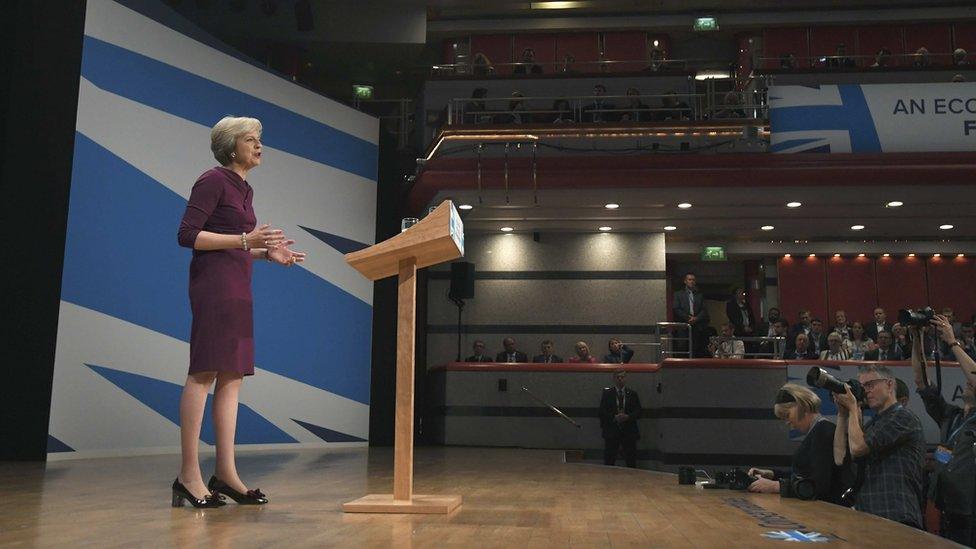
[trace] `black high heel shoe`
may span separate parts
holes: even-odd
[[[184,502],[189,502],[194,508],[214,508],[222,506],[226,504],[217,493],[212,493],[208,495],[203,499],[197,498],[176,478],[172,486],[172,507],[182,507]]]
[[[227,496],[240,505],[264,505],[269,501],[266,495],[258,489],[249,490],[245,493],[238,492],[219,479],[214,474],[208,483],[208,487],[213,493],[218,495],[222,494]]]

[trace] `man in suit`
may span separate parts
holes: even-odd
[[[901,360],[905,359],[904,352],[900,347],[894,345],[892,334],[886,331],[883,331],[878,334],[877,345],[876,349],[865,351],[864,360],[869,361],[882,361]]]
[[[818,355],[813,350],[810,346],[808,334],[803,333],[798,333],[795,338],[792,345],[789,344],[783,359],[802,360],[810,360],[817,359]]]
[[[865,326],[865,333],[867,337],[871,338],[873,342],[878,342],[879,333],[883,331],[888,332],[890,335],[892,331],[892,324],[886,321],[886,313],[882,307],[875,308],[873,313],[875,321],[866,325]]]
[[[749,337],[756,335],[756,323],[750,306],[746,301],[746,291],[742,288],[737,288],[733,296],[726,304],[726,314],[733,327],[733,334],[740,337],[744,336]]]
[[[809,334],[811,327],[811,314],[809,310],[803,309],[798,312],[798,322],[791,327],[789,334],[790,334],[789,341],[794,341],[797,335],[801,333],[805,334]]]
[[[684,322],[691,325],[693,347],[691,357],[705,357],[709,356],[706,351],[707,339],[707,329],[709,322],[709,315],[703,304],[703,296],[697,290],[695,273],[688,272],[683,278],[684,288],[675,292],[673,298],[672,309],[674,320],[678,322]]]
[[[811,348],[817,356],[828,347],[827,336],[823,329],[823,324],[822,320],[818,318],[813,318],[810,323],[810,330],[808,334]]]
[[[605,442],[604,465],[615,465],[618,449],[622,448],[627,467],[636,468],[636,443],[640,437],[637,422],[642,412],[639,396],[636,392],[626,387],[626,371],[620,370],[614,373],[614,386],[603,389],[600,406],[600,417],[602,433]]]
[[[603,363],[611,363],[622,364],[629,363],[634,355],[634,351],[622,343],[620,339],[616,337],[611,337],[608,342],[608,347],[609,353],[603,357]]]
[[[548,339],[541,342],[541,354],[534,356],[532,362],[535,363],[562,363],[563,359],[553,353],[554,346],[552,341]]]
[[[526,354],[517,350],[516,343],[514,338],[508,337],[503,340],[504,351],[498,353],[496,356],[495,362],[508,363],[527,363],[528,359]]]
[[[473,354],[465,359],[465,362],[490,362],[492,361],[491,357],[485,354],[485,343],[481,340],[475,340],[473,344]]]

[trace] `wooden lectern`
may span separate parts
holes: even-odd
[[[371,513],[408,513],[441,514],[449,513],[461,504],[461,495],[434,496],[413,494],[413,434],[416,297],[416,273],[417,269],[463,257],[463,227],[459,214],[450,201],[445,201],[426,217],[410,228],[391,238],[362,250],[345,255],[346,262],[370,280],[376,280],[399,274],[398,293],[394,481],[393,494],[370,494],[342,505],[345,512]]]

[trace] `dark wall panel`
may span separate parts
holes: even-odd
[[[818,58],[824,56],[831,56],[836,55],[836,49],[838,44],[845,44],[847,55],[854,55],[857,32],[856,27],[838,26],[829,26],[827,27],[814,27],[810,29],[810,55]]]
[[[499,66],[500,63],[509,63],[513,61],[512,56],[512,36],[508,34],[498,34],[496,35],[482,35],[472,36],[471,41],[471,57],[473,61],[475,55],[479,53],[484,54],[494,66],[497,74],[510,74],[512,71],[512,65]]]
[[[790,28],[763,29],[763,57],[767,58],[762,68],[779,68],[779,58],[792,52],[798,59],[798,67],[809,67],[809,61],[801,58],[809,57],[808,29],[804,27],[794,27]]]
[[[951,307],[959,321],[969,321],[976,312],[976,261],[971,258],[961,257],[950,258],[932,258],[928,260],[927,265],[929,304],[938,310],[944,307]]]
[[[877,293],[875,279],[874,261],[868,257],[842,258],[830,258],[827,262],[827,287],[830,317],[824,321],[832,323],[834,319],[833,314],[838,310],[845,310],[849,322],[856,320],[866,323],[873,318],[872,314],[877,302]]]
[[[885,309],[888,314],[889,321],[894,321],[896,310],[903,308],[910,307],[914,308],[923,307],[928,304],[928,297],[925,267],[924,261],[916,257],[890,258],[881,257],[876,263],[879,306]]]
[[[633,32],[605,32],[605,58],[611,60],[641,61],[633,63],[617,63],[609,66],[608,72],[626,72],[642,70],[647,64],[648,55],[647,50],[647,36],[645,32],[637,31]]]
[[[887,48],[894,55],[904,54],[904,40],[903,27],[879,25],[880,26],[866,26],[858,29],[857,52],[858,56],[872,56],[859,59],[859,66],[869,66],[874,62],[873,58],[881,48]],[[900,59],[892,57],[889,64],[893,66],[904,64]]]
[[[801,309],[809,309],[814,317],[827,318],[826,268],[824,259],[815,257],[804,257],[794,258],[780,258],[778,262],[778,272],[781,312],[791,324],[796,321],[798,313]]]
[[[556,35],[556,61],[560,71],[566,54],[572,54],[577,63],[588,63],[598,61],[600,52],[599,43],[599,33],[594,32],[590,33],[568,33]],[[595,63],[573,67],[580,72],[593,72],[596,68]]]
[[[939,24],[909,25],[905,27],[905,40],[907,53],[914,53],[919,47],[925,47],[930,53],[930,59],[933,65],[947,65],[951,63],[951,59],[947,54],[952,53],[952,39],[951,26],[947,23],[937,23]]]

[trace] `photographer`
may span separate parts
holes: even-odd
[[[976,421],[974,391],[976,387],[976,363],[966,353],[955,337],[953,327],[948,318],[937,314],[930,323],[937,329],[942,340],[951,351],[967,379],[963,396],[963,408],[947,403],[934,385],[927,383],[922,338],[917,327],[910,327],[910,333],[914,341],[912,361],[918,393],[924,401],[927,413],[940,426],[940,444],[935,453],[935,467],[930,478],[930,496],[942,513],[940,529],[943,536],[953,541],[969,546],[976,544],[973,511],[974,490],[976,490],[976,467],[973,447],[976,442]]]
[[[835,424],[820,416],[821,399],[811,389],[796,384],[788,383],[779,390],[775,398],[774,411],[775,415],[786,422],[790,429],[798,431],[806,435],[792,457],[791,470],[787,472],[753,468],[748,471],[748,475],[760,477],[747,488],[752,492],[765,493],[778,493],[784,497],[802,497],[806,499],[815,499],[839,504],[841,495],[844,489],[843,474],[844,468],[834,465],[832,453]],[[803,491],[803,482],[813,484],[805,488],[811,493],[796,493]]]
[[[834,456],[836,465],[841,465],[848,450],[863,468],[863,475],[856,496],[856,509],[918,528],[923,526],[921,509],[923,468],[925,446],[921,422],[914,414],[896,402],[895,379],[888,367],[873,365],[859,368],[858,380],[864,391],[865,404],[875,412],[875,417],[866,428],[862,428],[862,414],[860,406],[851,390],[850,384],[846,384],[844,394],[833,394],[838,407],[838,424],[834,439]]]

